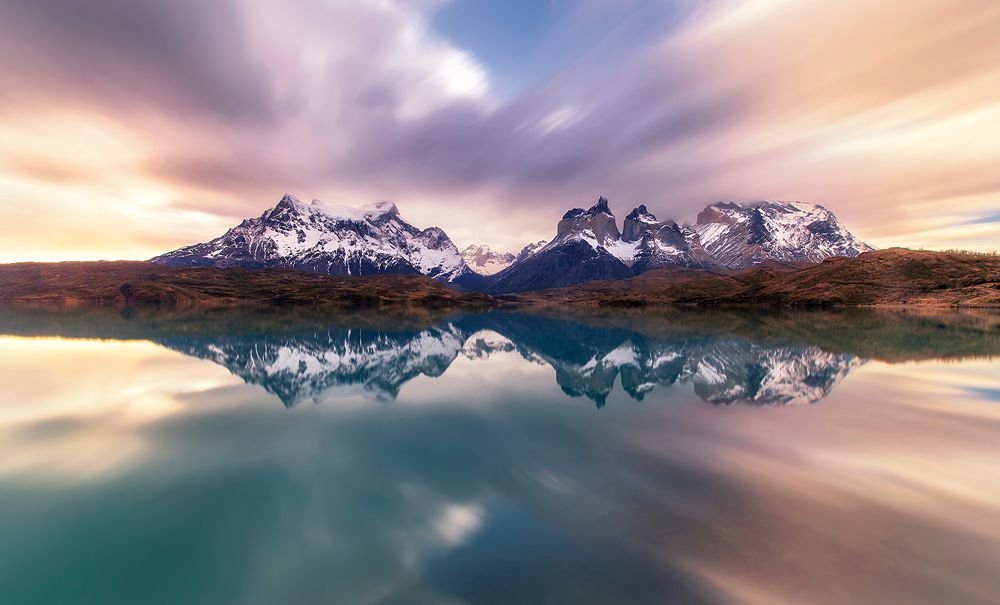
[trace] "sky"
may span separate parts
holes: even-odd
[[[416,227],[441,226],[460,247],[480,242],[508,252],[553,235],[560,215],[606,195],[619,219],[641,202],[660,218],[690,221],[712,201],[796,200],[824,204],[857,236],[878,247],[1000,249],[1000,3],[995,0],[560,0],[98,0],[0,0],[0,261],[144,258],[215,236],[276,203],[283,193],[349,206],[391,199]]]

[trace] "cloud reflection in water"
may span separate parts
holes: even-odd
[[[987,384],[996,375],[994,331],[960,333],[940,322],[869,323],[856,341],[828,340],[819,327],[792,339],[807,322],[782,319],[782,331],[760,316],[747,325],[725,317],[703,322],[609,320],[591,321],[499,315],[452,318],[429,325],[289,326],[265,330],[249,319],[218,337],[142,319],[141,335],[174,348],[215,346],[231,359],[279,360],[282,345],[328,361],[361,350],[392,363],[364,365],[342,374],[361,386],[338,405],[323,379],[301,392],[318,387],[322,404],[285,409],[235,369],[212,363],[145,342],[0,338],[0,535],[0,582],[12,603],[402,602],[703,603],[847,602],[986,603],[1000,590],[994,571],[1000,562],[1000,462],[995,446],[1000,430],[1000,409],[966,387]],[[818,406],[704,406],[695,373],[643,374],[687,355],[686,368],[735,352],[729,382],[748,394],[755,383],[747,366],[805,351],[851,361],[854,369]],[[608,373],[631,386],[657,381],[639,405],[624,405],[633,393],[609,388]],[[604,410],[568,405],[564,390],[607,396]],[[21,329],[72,335],[77,326],[58,322]],[[89,320],[87,330],[124,337],[120,318],[113,326]],[[829,376],[823,364],[803,360],[804,376]],[[387,388],[396,400],[380,406],[365,396]],[[939,356],[952,362],[883,363]]]

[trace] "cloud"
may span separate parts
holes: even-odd
[[[1000,160],[1000,35],[1000,6],[979,0],[797,3],[778,0],[608,3],[580,0],[548,41],[587,40],[581,51],[514,96],[501,96],[490,67],[432,30],[437,1],[302,0],[291,5],[254,0],[213,2],[10,0],[0,5],[0,196],[28,206],[61,196],[60,208],[76,204],[100,206],[103,215],[129,216],[129,242],[144,241],[131,256],[151,256],[166,240],[178,244],[214,236],[236,217],[257,214],[284,191],[350,203],[393,198],[418,225],[440,224],[461,244],[482,240],[504,250],[549,236],[559,214],[604,192],[621,215],[642,200],[662,218],[690,219],[701,206],[718,199],[790,198],[831,206],[857,234],[878,244],[962,246],[962,228],[933,229],[973,220],[995,208],[1000,186],[986,176]],[[23,257],[56,244],[4,236],[0,258]],[[99,125],[70,138],[53,129],[31,141],[24,126],[41,122]],[[980,232],[974,245],[996,248],[1000,234]],[[106,152],[90,154],[91,141]],[[100,224],[84,230],[99,235]]]
[[[8,91],[6,101],[28,101],[49,104],[97,104],[108,110],[134,109],[138,106],[183,114],[209,113],[234,121],[275,119],[278,109],[267,72],[250,58],[250,47],[243,36],[238,8],[229,2],[96,0],[83,3],[70,0],[8,0],[0,5],[0,19],[5,34],[0,37],[0,52],[6,58],[0,81]]]

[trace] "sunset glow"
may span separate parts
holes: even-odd
[[[990,0],[787,1],[783,0],[486,2],[479,0],[303,0],[281,5],[253,0],[155,2],[116,0],[8,0],[0,3],[0,260],[140,259],[211,237],[274,204],[284,192],[352,206],[389,198],[415,226],[440,225],[460,247],[482,242],[507,251],[550,236],[562,212],[606,194],[619,218],[640,201],[660,218],[692,221],[700,208],[717,200],[789,199],[825,204],[860,238],[871,245],[996,250],[1000,244],[1000,5]]]

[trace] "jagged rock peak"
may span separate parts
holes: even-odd
[[[668,221],[664,223],[660,223],[652,213],[650,213],[645,205],[641,204],[630,212],[626,217],[623,226],[622,239],[626,242],[635,242],[642,238],[645,234],[652,233],[664,226],[673,225],[672,221]]]
[[[605,213],[613,215],[609,207],[609,202],[607,198],[603,196],[600,196],[597,202],[588,210],[588,214]]]
[[[657,222],[655,215],[649,212],[647,208],[644,204],[641,204],[635,208],[627,215],[626,220],[639,220],[646,219],[646,222]]]
[[[285,192],[276,205],[265,211],[264,215],[273,216],[279,216],[284,213],[290,212],[294,213],[306,207],[306,205],[293,195]]]
[[[577,218],[583,216],[588,217],[600,214],[607,214],[611,216],[614,216],[609,207],[609,200],[603,196],[600,196],[596,203],[586,210],[582,208],[574,208],[565,213],[562,218],[565,220]]]
[[[608,205],[608,200],[602,196],[591,208],[585,211],[579,208],[573,209],[566,213],[557,225],[557,238],[571,236],[580,236],[593,239],[600,245],[620,239],[621,235],[616,224],[615,218]]]

